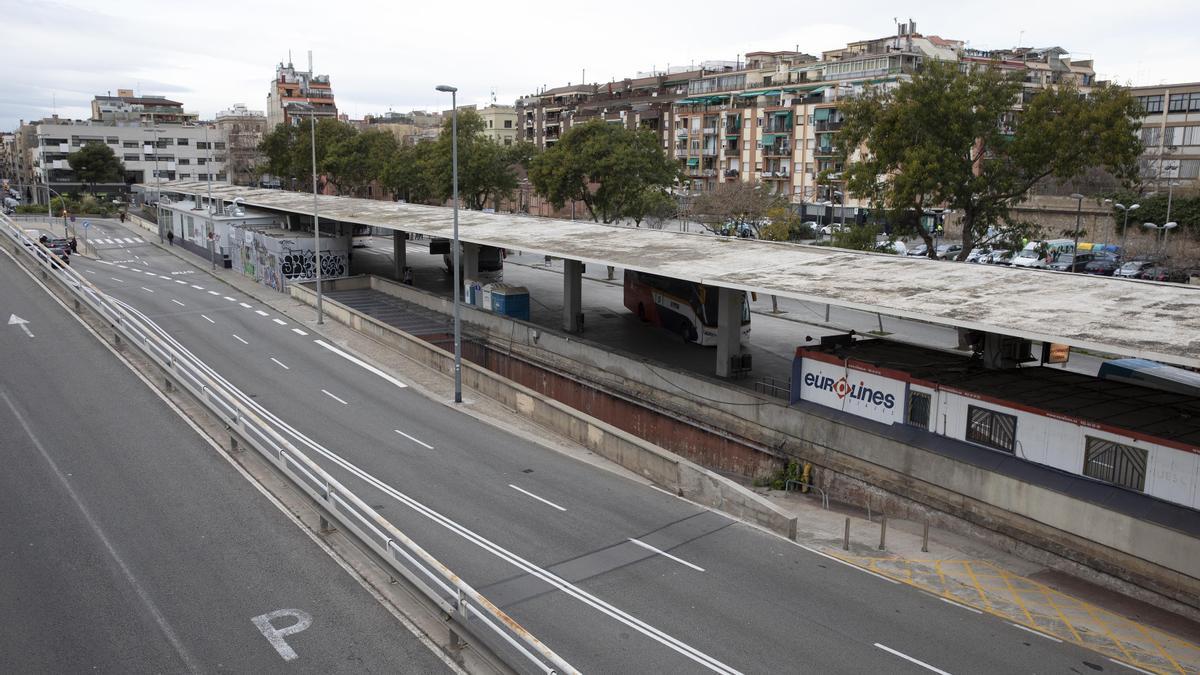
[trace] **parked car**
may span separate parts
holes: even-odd
[[[916,257],[921,256],[927,256],[928,252],[928,248],[926,244],[922,243],[916,245],[908,250],[907,255]]]
[[[1012,264],[1013,252],[1009,250],[999,249],[997,250],[993,250],[984,262],[990,264],[1004,265],[1008,266]]]
[[[1102,253],[1081,253],[1077,254],[1063,253],[1047,266],[1050,269],[1058,271],[1081,272],[1085,269],[1088,264],[1099,259],[1108,259],[1109,255]]]
[[[1139,278],[1146,280],[1182,283],[1188,283],[1190,275],[1186,271],[1173,269],[1162,265],[1155,265],[1143,269]]]
[[[962,244],[944,244],[938,246],[936,252],[937,258],[943,260],[955,258],[960,254],[963,249]]]
[[[848,225],[836,223],[832,223],[827,225],[821,226],[819,230],[820,234],[827,236],[831,236],[833,233],[845,231],[849,229]]]
[[[886,241],[876,243],[876,252],[891,253],[898,255],[907,255],[908,250],[904,242],[898,240],[890,242]]]
[[[991,254],[991,249],[986,247],[975,247],[969,252],[965,261],[969,263],[984,263]]]
[[[1126,262],[1114,271],[1113,276],[1127,278],[1140,278],[1144,270],[1154,266],[1154,261],[1146,259],[1134,259]]]
[[[1122,265],[1114,256],[1107,258],[1099,258],[1087,263],[1083,269],[1083,273],[1090,274],[1108,276],[1112,276],[1117,269]]]

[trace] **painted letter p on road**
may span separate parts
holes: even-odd
[[[279,609],[250,619],[285,661],[297,660],[298,655],[284,640],[285,636],[300,632],[308,628],[312,622],[311,615],[301,610],[295,609]],[[272,625],[271,621],[286,616],[295,617],[296,623],[283,628],[277,628]]]

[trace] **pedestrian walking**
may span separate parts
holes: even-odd
[[[171,231],[168,231],[167,237],[169,244],[173,246],[173,242],[175,237],[172,229]]]
[[[77,253],[77,241],[75,236],[72,236],[69,242],[70,251],[73,254]]]

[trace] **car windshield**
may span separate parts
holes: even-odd
[[[1140,262],[1133,261],[1125,263],[1121,266],[1121,270],[1135,270],[1140,268],[1144,263]]]
[[[1018,257],[1025,258],[1036,258],[1040,257],[1036,250],[1023,250]]]

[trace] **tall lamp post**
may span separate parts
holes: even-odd
[[[1124,220],[1122,241],[1121,248],[1121,255],[1124,255],[1128,231],[1128,221],[1130,212],[1134,211],[1140,208],[1140,204],[1133,204],[1127,207],[1124,204],[1116,203],[1113,205],[1124,212]]]
[[[323,325],[322,282],[320,251],[320,236],[319,225],[317,168],[315,154],[315,106],[310,104],[296,103],[291,106],[301,110],[307,110],[310,118],[310,140],[312,171],[313,197],[314,238],[314,257],[316,273],[316,293],[317,325]]]
[[[435,90],[445,93],[450,93],[452,97],[452,180],[453,202],[453,236],[452,249],[454,296],[454,403],[462,403],[461,386],[461,328],[460,305],[461,282],[460,249],[458,230],[458,201],[457,140],[457,115],[456,96],[457,88],[449,85],[438,85]]]
[[[1154,223],[1148,222],[1143,223],[1143,226],[1147,228],[1156,230],[1156,254],[1158,250],[1158,233],[1161,232],[1162,240],[1162,251],[1165,256],[1166,252],[1166,238],[1169,230],[1177,227],[1177,223],[1172,221],[1162,225],[1158,225]]]
[[[1074,240],[1072,252],[1071,272],[1076,271],[1076,264],[1078,249],[1078,243],[1081,220],[1081,210],[1082,200],[1086,197],[1078,193],[1073,193],[1069,196],[1077,200],[1077,213],[1076,222],[1074,230]]]

